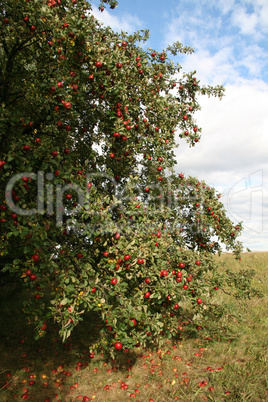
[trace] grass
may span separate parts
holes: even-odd
[[[255,298],[242,303],[230,299],[219,290],[219,298],[229,303],[232,314],[231,329],[237,336],[223,342],[216,335],[211,339],[187,337],[187,333],[174,343],[167,341],[162,350],[152,350],[137,348],[131,353],[121,355],[116,361],[106,360],[100,355],[89,358],[88,347],[97,340],[96,323],[94,316],[88,317],[74,332],[70,340],[65,344],[60,343],[53,328],[43,340],[34,341],[32,330],[27,324],[21,312],[23,294],[15,292],[0,300],[1,315],[0,330],[0,401],[12,401],[22,398],[38,402],[47,401],[63,401],[69,402],[82,400],[85,395],[91,400],[106,402],[123,402],[133,399],[140,402],[152,400],[156,402],[177,400],[182,401],[268,401],[268,367],[267,362],[268,324],[267,320],[268,302],[268,253],[245,253],[239,263],[231,255],[225,254],[218,258],[234,270],[242,268],[254,269],[257,273],[253,280],[254,286],[264,293],[264,298]],[[29,385],[30,380],[35,381],[34,385]]]

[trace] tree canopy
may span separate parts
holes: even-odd
[[[60,334],[65,340],[87,311],[95,311],[100,320],[102,337],[99,345],[107,350],[124,348],[129,349],[138,344],[159,343],[162,335],[175,336],[185,316],[187,302],[191,307],[191,326],[203,329],[205,317],[218,314],[219,308],[212,299],[219,286],[231,285],[230,275],[218,271],[213,255],[218,252],[223,244],[239,256],[241,245],[237,240],[242,228],[241,224],[235,225],[229,219],[217,191],[199,179],[177,172],[174,150],[182,140],[195,147],[201,139],[201,130],[194,118],[194,113],[201,108],[198,102],[199,95],[222,97],[224,90],[222,86],[202,86],[195,72],[183,73],[182,66],[171,61],[175,55],[192,53],[193,49],[176,43],[163,50],[145,49],[139,44],[146,42],[149,34],[146,30],[129,35],[125,32],[117,33],[99,23],[92,14],[90,2],[76,0],[41,1],[31,0],[5,0],[0,7],[0,146],[1,268],[30,291],[24,310],[35,324],[38,336],[42,337],[51,318],[58,324]],[[108,4],[112,10],[118,3],[104,0],[100,5],[102,11]],[[235,294],[243,293],[237,281],[233,281]]]

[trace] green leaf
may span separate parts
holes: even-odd
[[[62,305],[66,305],[68,301],[68,300],[69,299],[65,298],[61,300],[60,304]]]

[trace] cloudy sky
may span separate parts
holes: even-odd
[[[183,72],[197,71],[196,76],[202,83],[213,85],[222,84],[226,87],[225,97],[220,101],[214,98],[204,98],[200,100],[202,111],[196,113],[196,120],[203,132],[201,140],[194,148],[189,148],[184,143],[177,149],[178,171],[206,180],[209,185],[213,186],[223,194],[222,199],[229,216],[235,223],[243,221],[244,232],[240,240],[244,243],[244,247],[252,250],[268,250],[268,0],[120,0],[117,8],[113,10],[107,8],[102,14],[98,10],[98,0],[93,0],[93,13],[97,18],[117,31],[123,30],[131,33],[136,30],[150,29],[150,38],[145,46],[161,51],[169,44],[178,41],[195,48],[195,54],[177,57],[174,61],[181,63]]]

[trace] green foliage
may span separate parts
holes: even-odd
[[[138,344],[160,343],[162,335],[176,336],[180,319],[183,315],[185,302],[191,305],[192,326],[201,328],[214,307],[210,309],[218,269],[211,255],[221,250],[221,242],[239,257],[242,245],[236,240],[242,229],[241,224],[234,226],[229,219],[216,191],[197,179],[174,173],[176,139],[186,140],[191,147],[199,142],[201,131],[194,119],[194,112],[200,109],[196,95],[223,96],[223,87],[202,87],[193,73],[181,74],[181,67],[168,58],[168,54],[191,53],[191,49],[177,42],[162,52],[143,49],[137,45],[148,38],[148,30],[130,35],[123,32],[118,34],[103,26],[91,15],[89,2],[64,0],[51,2],[6,0],[0,10],[0,87],[1,161],[0,165],[1,207],[1,268],[20,280],[31,293],[24,310],[35,324],[38,336],[44,335],[50,317],[58,323],[60,334],[65,341],[87,311],[95,311],[104,323],[101,346],[111,353],[114,341],[120,341],[127,350]],[[237,277],[233,282],[241,295],[249,292]],[[115,1],[102,1],[109,4],[112,9],[117,5]]]

